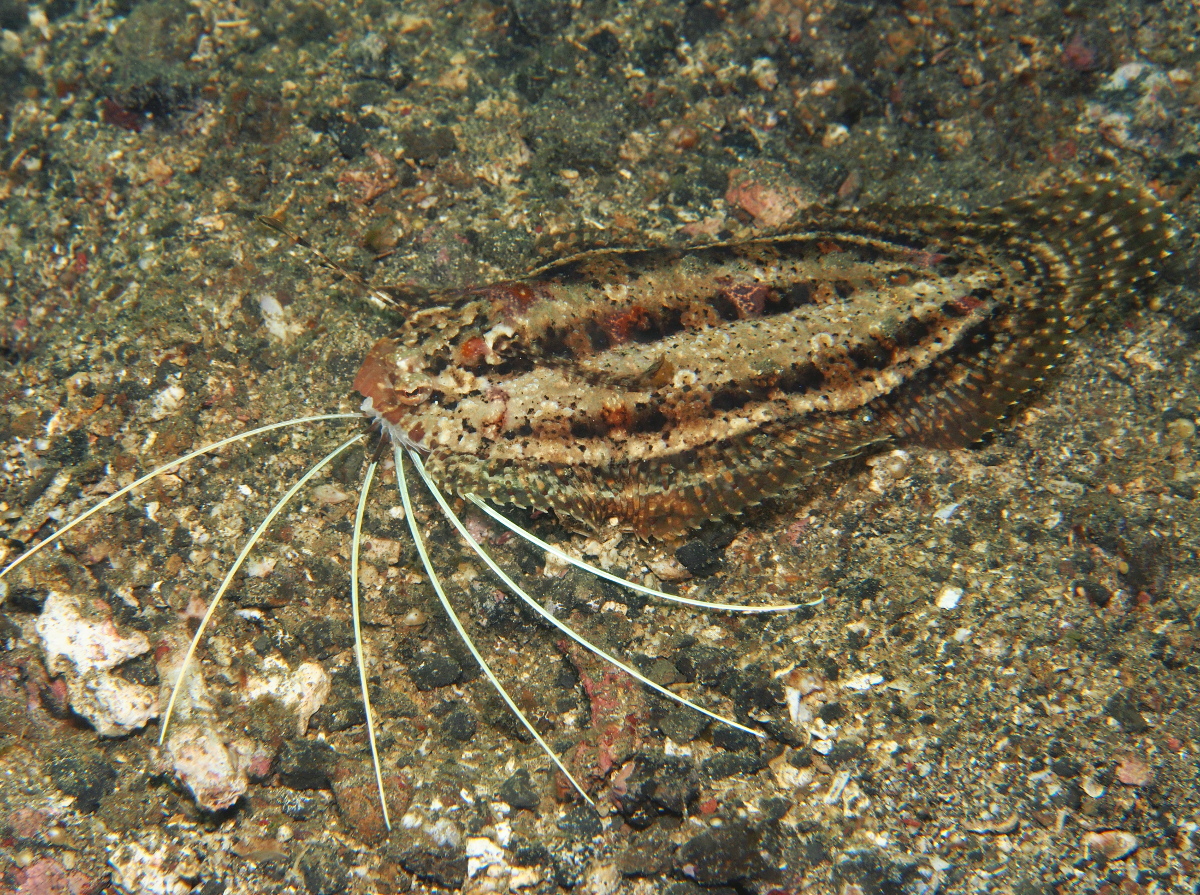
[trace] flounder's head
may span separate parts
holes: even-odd
[[[460,443],[463,434],[495,422],[496,410],[481,394],[488,386],[488,378],[476,374],[471,367],[483,373],[484,358],[495,355],[489,343],[477,351],[473,346],[485,339],[467,334],[458,342],[429,345],[431,339],[419,340],[391,337],[382,338],[370,350],[355,379],[354,386],[366,398],[361,409],[371,418],[379,419],[393,438],[412,447],[427,451],[437,446],[473,449]]]
[[[425,371],[426,359],[419,353],[391,338],[385,337],[376,342],[366,357],[354,381],[354,388],[366,398],[362,408],[364,412],[385,422],[393,435],[407,436],[414,444],[419,444],[424,436],[424,431],[407,432],[404,420],[430,399],[434,390],[434,381]]]

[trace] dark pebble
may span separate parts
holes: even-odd
[[[798,768],[804,768],[812,766],[813,762],[813,754],[811,750],[807,749],[793,751],[788,757],[787,762],[792,766]]]
[[[1119,691],[1107,700],[1105,709],[1108,715],[1118,721],[1127,732],[1138,734],[1144,732],[1150,727],[1137,707],[1137,699],[1128,691]]]
[[[1112,598],[1112,591],[1100,584],[1090,579],[1082,579],[1073,582],[1073,590],[1077,596],[1083,597],[1091,604],[1099,608],[1106,608]]]
[[[726,885],[763,871],[758,846],[759,834],[741,823],[729,826],[710,829],[686,842],[678,849],[677,862],[684,874],[702,886]]]
[[[353,160],[363,154],[363,145],[367,139],[367,132],[359,122],[335,114],[329,115],[320,114],[310,117],[307,124],[310,130],[326,134],[333,139],[343,160]]]
[[[83,748],[70,751],[63,750],[53,754],[46,764],[46,771],[57,788],[65,794],[75,798],[77,809],[86,812],[94,812],[99,806],[100,800],[114,789],[118,774],[112,764],[97,750]]]
[[[348,623],[325,618],[316,618],[301,624],[294,635],[307,649],[310,655],[319,660],[327,659],[350,646],[353,641],[352,631]]]
[[[336,732],[359,726],[365,723],[365,714],[360,696],[355,695],[329,701],[314,714],[310,722],[310,729],[328,732]]]
[[[825,756],[827,762],[834,767],[856,760],[864,756],[866,752],[865,746],[860,743],[849,741],[837,741]]]
[[[838,864],[835,870],[835,881],[842,884],[839,889],[844,890],[855,886],[865,895],[899,895],[917,890],[915,882],[919,874],[919,862],[916,856],[902,855],[895,858],[876,852],[863,852],[854,855],[848,860]]]
[[[874,598],[882,588],[882,583],[878,578],[868,577],[869,578],[853,579],[839,585],[838,590],[840,596],[857,603],[865,600]]]
[[[577,805],[561,817],[557,824],[559,830],[569,837],[577,839],[589,839],[599,836],[603,831],[603,823],[597,811],[589,805]]]
[[[619,40],[612,31],[605,29],[596,33],[585,42],[587,49],[593,54],[605,60],[611,60],[619,54],[621,48]]]
[[[297,790],[311,790],[329,788],[329,773],[335,761],[335,752],[324,742],[301,739],[292,739],[284,742],[279,754],[277,765],[280,782],[286,787]]]
[[[453,154],[457,148],[457,142],[453,132],[450,128],[442,126],[431,128],[414,128],[403,131],[400,135],[400,139],[404,146],[408,156],[424,163],[432,163],[445,156]]]
[[[389,849],[389,855],[407,871],[422,881],[452,889],[460,889],[466,877],[467,859],[465,851],[462,847],[435,843],[421,832],[407,831],[403,846]]]
[[[831,860],[831,854],[829,848],[821,838],[814,836],[803,844],[802,855],[805,861],[813,866]]]
[[[692,540],[679,547],[675,552],[675,558],[693,575],[697,577],[707,577],[719,570],[722,564],[722,554],[700,540]]]
[[[515,866],[521,867],[542,866],[549,865],[552,861],[552,857],[548,848],[544,844],[525,841],[515,843],[512,848],[513,857],[511,863]]]
[[[478,723],[475,714],[469,709],[465,707],[458,707],[447,714],[441,721],[441,730],[444,737],[449,740],[461,743],[469,742],[476,734]]]
[[[774,824],[786,816],[793,806],[792,800],[785,797],[768,797],[759,800],[759,809],[766,824]]]
[[[1078,777],[1082,769],[1082,764],[1077,760],[1067,757],[1058,758],[1051,762],[1050,769],[1058,776],[1064,778],[1073,778]]]
[[[817,713],[819,718],[827,723],[832,723],[842,718],[847,714],[845,709],[840,703],[828,703],[821,706]]]
[[[618,797],[618,808],[627,823],[635,829],[646,829],[663,813],[682,817],[690,803],[698,797],[699,791],[695,767],[690,760],[682,757],[647,755],[636,756],[634,769],[627,778],[625,793]]]
[[[501,785],[499,792],[499,798],[514,809],[536,809],[540,802],[538,794],[534,787],[528,771],[524,769],[520,769]]]
[[[680,744],[690,743],[703,733],[709,725],[709,719],[688,707],[673,702],[659,722],[659,730],[673,741]]]
[[[723,674],[735,664],[736,658],[732,650],[698,644],[693,644],[679,650],[673,658],[674,665],[687,682],[699,682],[708,688],[717,684]]]
[[[348,890],[350,883],[350,877],[335,847],[331,844],[317,843],[305,851],[299,860],[298,867],[310,895],[336,895]]]
[[[1073,811],[1078,811],[1082,805],[1082,786],[1075,780],[1070,780],[1051,798],[1051,802],[1058,807],[1063,807]]]
[[[722,724],[714,727],[711,738],[714,746],[729,751],[742,751],[750,749],[757,749],[761,739],[745,731]]]
[[[449,657],[437,654],[426,654],[420,658],[416,665],[409,668],[409,676],[418,690],[425,691],[451,685],[459,680],[463,671],[458,662]]]
[[[618,865],[623,876],[628,877],[653,877],[660,878],[666,871],[670,865],[672,854],[672,845],[663,837],[645,835],[632,840],[632,845],[618,856]]]
[[[702,773],[711,780],[720,780],[741,774],[752,775],[762,769],[765,765],[760,756],[753,753],[720,753],[704,761],[702,765]]]

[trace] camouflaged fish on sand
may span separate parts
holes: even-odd
[[[699,248],[595,251],[549,265],[526,278],[458,292],[396,295],[401,304],[423,308],[371,350],[355,380],[368,412],[399,442],[425,453],[429,475],[447,489],[502,504],[554,511],[563,522],[588,532],[614,528],[663,537],[758,504],[839,460],[895,444],[966,445],[986,435],[1058,366],[1075,331],[1102,307],[1153,278],[1170,254],[1171,222],[1154,197],[1114,182],[1098,181],[1049,191],[969,214],[934,207],[814,214],[801,230]]]

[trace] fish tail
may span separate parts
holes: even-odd
[[[1065,287],[1062,306],[1069,313],[1087,317],[1103,303],[1138,295],[1142,288],[1170,268],[1176,236],[1173,220],[1159,200],[1150,193],[1108,178],[1069,184],[1009,201],[982,214],[1007,234],[1010,244],[1021,244],[1027,253],[1032,248],[1043,262],[1058,268],[1053,278]]]

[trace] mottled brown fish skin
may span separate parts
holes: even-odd
[[[1171,253],[1171,221],[1153,197],[1113,181],[1068,186],[967,215],[935,207],[815,214],[800,228],[752,240],[681,249],[603,250],[556,262],[520,280],[431,297],[440,305],[412,315],[398,332],[374,346],[355,381],[369,413],[382,419],[393,437],[427,452],[429,473],[456,494],[474,493],[496,503],[551,510],[584,530],[622,529],[646,536],[667,536],[769,499],[834,463],[891,445],[961,446],[993,431],[1059,365],[1075,334],[1100,308],[1152,280]]]

